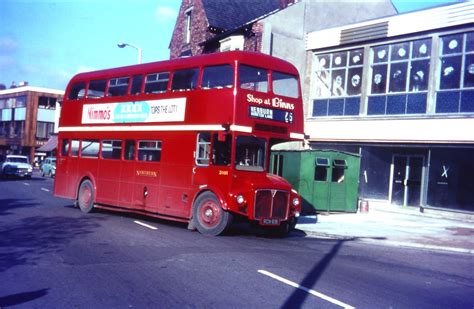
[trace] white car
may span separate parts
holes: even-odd
[[[7,155],[1,165],[1,171],[2,176],[16,176],[20,177],[31,178],[33,170],[32,166],[29,162],[28,156],[16,155]]]

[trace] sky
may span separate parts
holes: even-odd
[[[129,65],[137,63],[137,50],[130,47],[118,48],[116,43],[125,42],[142,48],[142,62],[149,62],[169,59],[169,44],[181,2],[180,0],[0,0],[0,83],[9,87],[13,81],[17,84],[26,80],[32,86],[64,90],[70,77],[78,73],[113,67]],[[392,0],[400,13],[438,5],[449,2],[443,0]],[[257,0],[241,0],[245,1],[259,1]]]

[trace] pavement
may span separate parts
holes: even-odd
[[[384,245],[463,253],[474,254],[474,214],[461,213],[449,211],[425,209],[421,212],[419,208],[411,207],[400,207],[377,201],[369,201],[368,212],[346,213],[319,213],[314,216],[300,216],[296,229],[302,230],[309,236],[336,239],[347,239]]]

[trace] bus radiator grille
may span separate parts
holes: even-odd
[[[287,191],[273,190],[257,190],[255,194],[255,210],[254,208],[255,219],[274,218],[281,219],[283,220],[287,218],[287,212],[289,200],[289,195]]]

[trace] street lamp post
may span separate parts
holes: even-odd
[[[126,43],[119,43],[116,45],[120,48],[125,48],[127,46],[131,47],[136,49],[138,53],[138,63],[141,64],[142,62],[142,49],[132,44]]]

